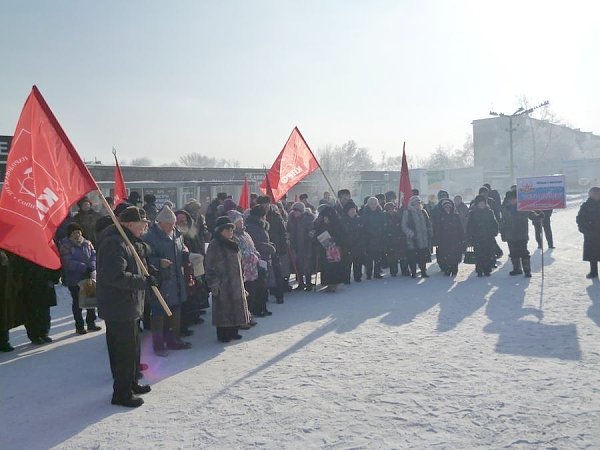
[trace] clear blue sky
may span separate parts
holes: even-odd
[[[381,152],[398,155],[405,139],[409,154],[426,155],[440,145],[462,145],[473,119],[486,117],[490,109],[512,113],[518,96],[526,94],[534,104],[549,99],[556,114],[583,130],[600,133],[600,3],[592,1],[407,1],[363,0],[182,1],[0,0],[0,134],[12,134],[20,111],[32,84],[37,84],[81,155],[111,163],[111,146],[118,147],[121,159],[149,156],[155,163],[166,163],[192,151],[218,157],[238,159],[244,166],[270,165],[294,126],[298,125],[313,149],[354,139],[378,158]]]

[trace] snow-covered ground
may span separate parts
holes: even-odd
[[[11,332],[16,351],[0,355],[0,449],[87,448],[329,448],[600,448],[600,284],[584,279],[589,267],[581,259],[582,238],[574,222],[579,201],[570,201],[570,209],[553,214],[556,250],[545,252],[546,278],[542,287],[539,250],[533,253],[534,278],[510,277],[506,256],[491,278],[475,278],[472,266],[462,265],[456,281],[443,276],[433,267],[431,279],[421,280],[383,278],[346,287],[337,293],[291,293],[283,305],[270,304],[274,316],[264,319],[237,344],[219,344],[211,325],[196,326],[192,350],[174,352],[167,358],[154,358],[150,351],[146,335],[143,360],[151,366],[144,379],[154,388],[141,408],[131,410],[110,405],[111,380],[103,333],[75,336],[68,300],[64,297],[52,311],[54,344],[36,347],[29,344],[22,328]]]

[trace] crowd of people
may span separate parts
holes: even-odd
[[[78,202],[79,211],[66,219],[54,238],[61,254],[62,270],[47,270],[8,252],[0,251],[0,288],[4,295],[0,325],[0,351],[11,351],[7,330],[24,323],[32,343],[38,345],[50,342],[50,307],[56,304],[54,285],[61,280],[71,294],[76,334],[98,331],[96,308],[106,327],[106,340],[114,382],[112,404],[136,407],[144,402],[136,395],[150,392],[150,386],[138,382],[147,366],[140,359],[140,331],[152,333],[152,351],[159,357],[167,357],[169,352],[192,348],[185,338],[193,333],[192,325],[201,323],[212,299],[212,321],[218,341],[225,343],[242,339],[241,331],[257,325],[256,318],[270,316],[268,302],[271,295],[278,304],[292,291],[311,291],[322,285],[324,292],[335,293],[340,285],[382,278],[387,267],[391,277],[428,278],[432,254],[444,276],[456,277],[460,263],[473,264],[477,277],[488,277],[503,254],[496,237],[507,243],[512,264],[510,275],[532,276],[528,246],[530,221],[534,224],[537,246],[541,248],[544,234],[549,248],[554,248],[550,218],[552,211],[518,212],[515,185],[502,198],[490,185],[484,185],[468,206],[458,194],[451,200],[448,191],[439,191],[436,202],[423,203],[417,189],[404,205],[392,191],[355,202],[347,189],[339,190],[336,200],[326,191],[315,208],[304,193],[294,203],[284,198],[274,203],[269,196],[250,194],[250,208],[243,211],[227,193],[220,193],[205,209],[197,200],[190,200],[179,210],[169,203],[157,208],[155,196],[146,195],[143,205],[135,191],[114,209],[117,223],[110,216],[97,213],[87,197]],[[584,237],[584,260],[591,262],[588,278],[597,278],[600,255],[600,188],[592,188],[577,217],[577,224]],[[88,302],[90,284],[94,284],[96,304]],[[169,307],[169,314],[159,301],[156,289]]]

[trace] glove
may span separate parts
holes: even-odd
[[[158,287],[158,282],[156,278],[152,275],[150,275],[145,279],[147,288],[150,289],[153,287]]]
[[[89,268],[87,268],[85,274],[85,278],[91,278],[92,272],[93,271]]]
[[[159,272],[157,268],[154,266],[150,264],[149,263],[147,270],[149,274],[150,275],[155,277],[157,276]]]

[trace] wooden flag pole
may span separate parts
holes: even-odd
[[[148,270],[147,270],[135,248],[127,236],[124,230],[107,201],[102,192],[98,188],[97,192],[105,208],[108,212],[119,233],[132,253],[139,269],[145,277],[149,276]],[[172,316],[172,312],[159,291],[158,287],[152,285],[152,290],[168,317]]]

